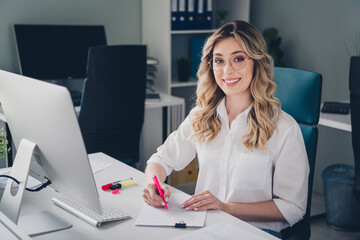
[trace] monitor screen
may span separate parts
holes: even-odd
[[[60,86],[0,70],[0,100],[12,137],[14,143],[18,151],[21,139],[25,139],[36,144],[36,151],[33,153],[29,171],[31,176],[43,182],[45,177],[52,182],[50,187],[96,212],[101,213],[101,207],[99,198],[88,157],[83,140],[76,115],[69,92],[65,87]],[[15,165],[17,160],[15,157]]]
[[[77,79],[86,77],[86,69],[88,50],[90,46],[106,45],[106,38],[104,26],[76,25],[35,25],[15,24],[14,27],[20,70],[22,75],[42,80]]]

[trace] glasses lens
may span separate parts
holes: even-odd
[[[245,64],[247,59],[246,59],[242,56],[233,56],[235,57],[231,58],[231,64],[233,68],[239,70],[243,68],[244,68]]]
[[[219,71],[223,70],[225,64],[224,60],[223,60],[219,58],[212,58],[210,62],[210,67],[215,71]]]
[[[240,55],[241,56],[235,56],[230,59],[230,63],[233,69],[240,70],[245,66],[247,59]],[[215,71],[222,71],[224,68],[226,64],[226,62],[221,58],[213,58],[209,63],[210,67]]]

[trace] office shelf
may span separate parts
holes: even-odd
[[[215,32],[218,29],[207,29],[203,30],[173,30],[172,29],[171,34],[199,34],[206,34]]]
[[[250,0],[213,0],[213,25],[212,29],[198,30],[171,30],[171,1],[157,0],[142,0],[142,42],[147,45],[148,55],[154,57],[158,58],[160,62],[156,76],[155,87],[159,91],[168,94],[180,93],[180,88],[187,88],[186,92],[189,92],[189,87],[193,87],[193,91],[195,91],[196,83],[196,79],[190,79],[190,81],[185,83],[181,83],[177,81],[176,70],[176,59],[183,57],[190,58],[190,39],[193,37],[207,37],[217,30],[216,24],[218,21],[217,10],[228,10],[227,21],[238,20],[242,20],[249,21],[250,4]],[[180,97],[188,98],[191,96],[181,95],[176,95]],[[190,109],[188,107],[185,112],[188,113]]]

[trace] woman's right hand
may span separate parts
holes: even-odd
[[[159,194],[157,189],[155,185],[153,184],[149,184],[144,188],[143,193],[143,197],[146,203],[151,206],[156,207],[164,207],[165,205],[164,201],[163,200]],[[167,185],[163,183],[159,183],[161,188],[164,195],[165,200],[167,203],[170,196],[170,191]]]

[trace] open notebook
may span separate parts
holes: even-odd
[[[156,208],[148,205],[144,203],[143,207],[135,222],[135,226],[161,226],[186,227],[203,227],[205,223],[206,215],[207,211],[187,211],[181,208],[182,203],[191,197],[187,194],[179,192],[181,193],[172,193],[168,202],[168,209],[162,208]]]

